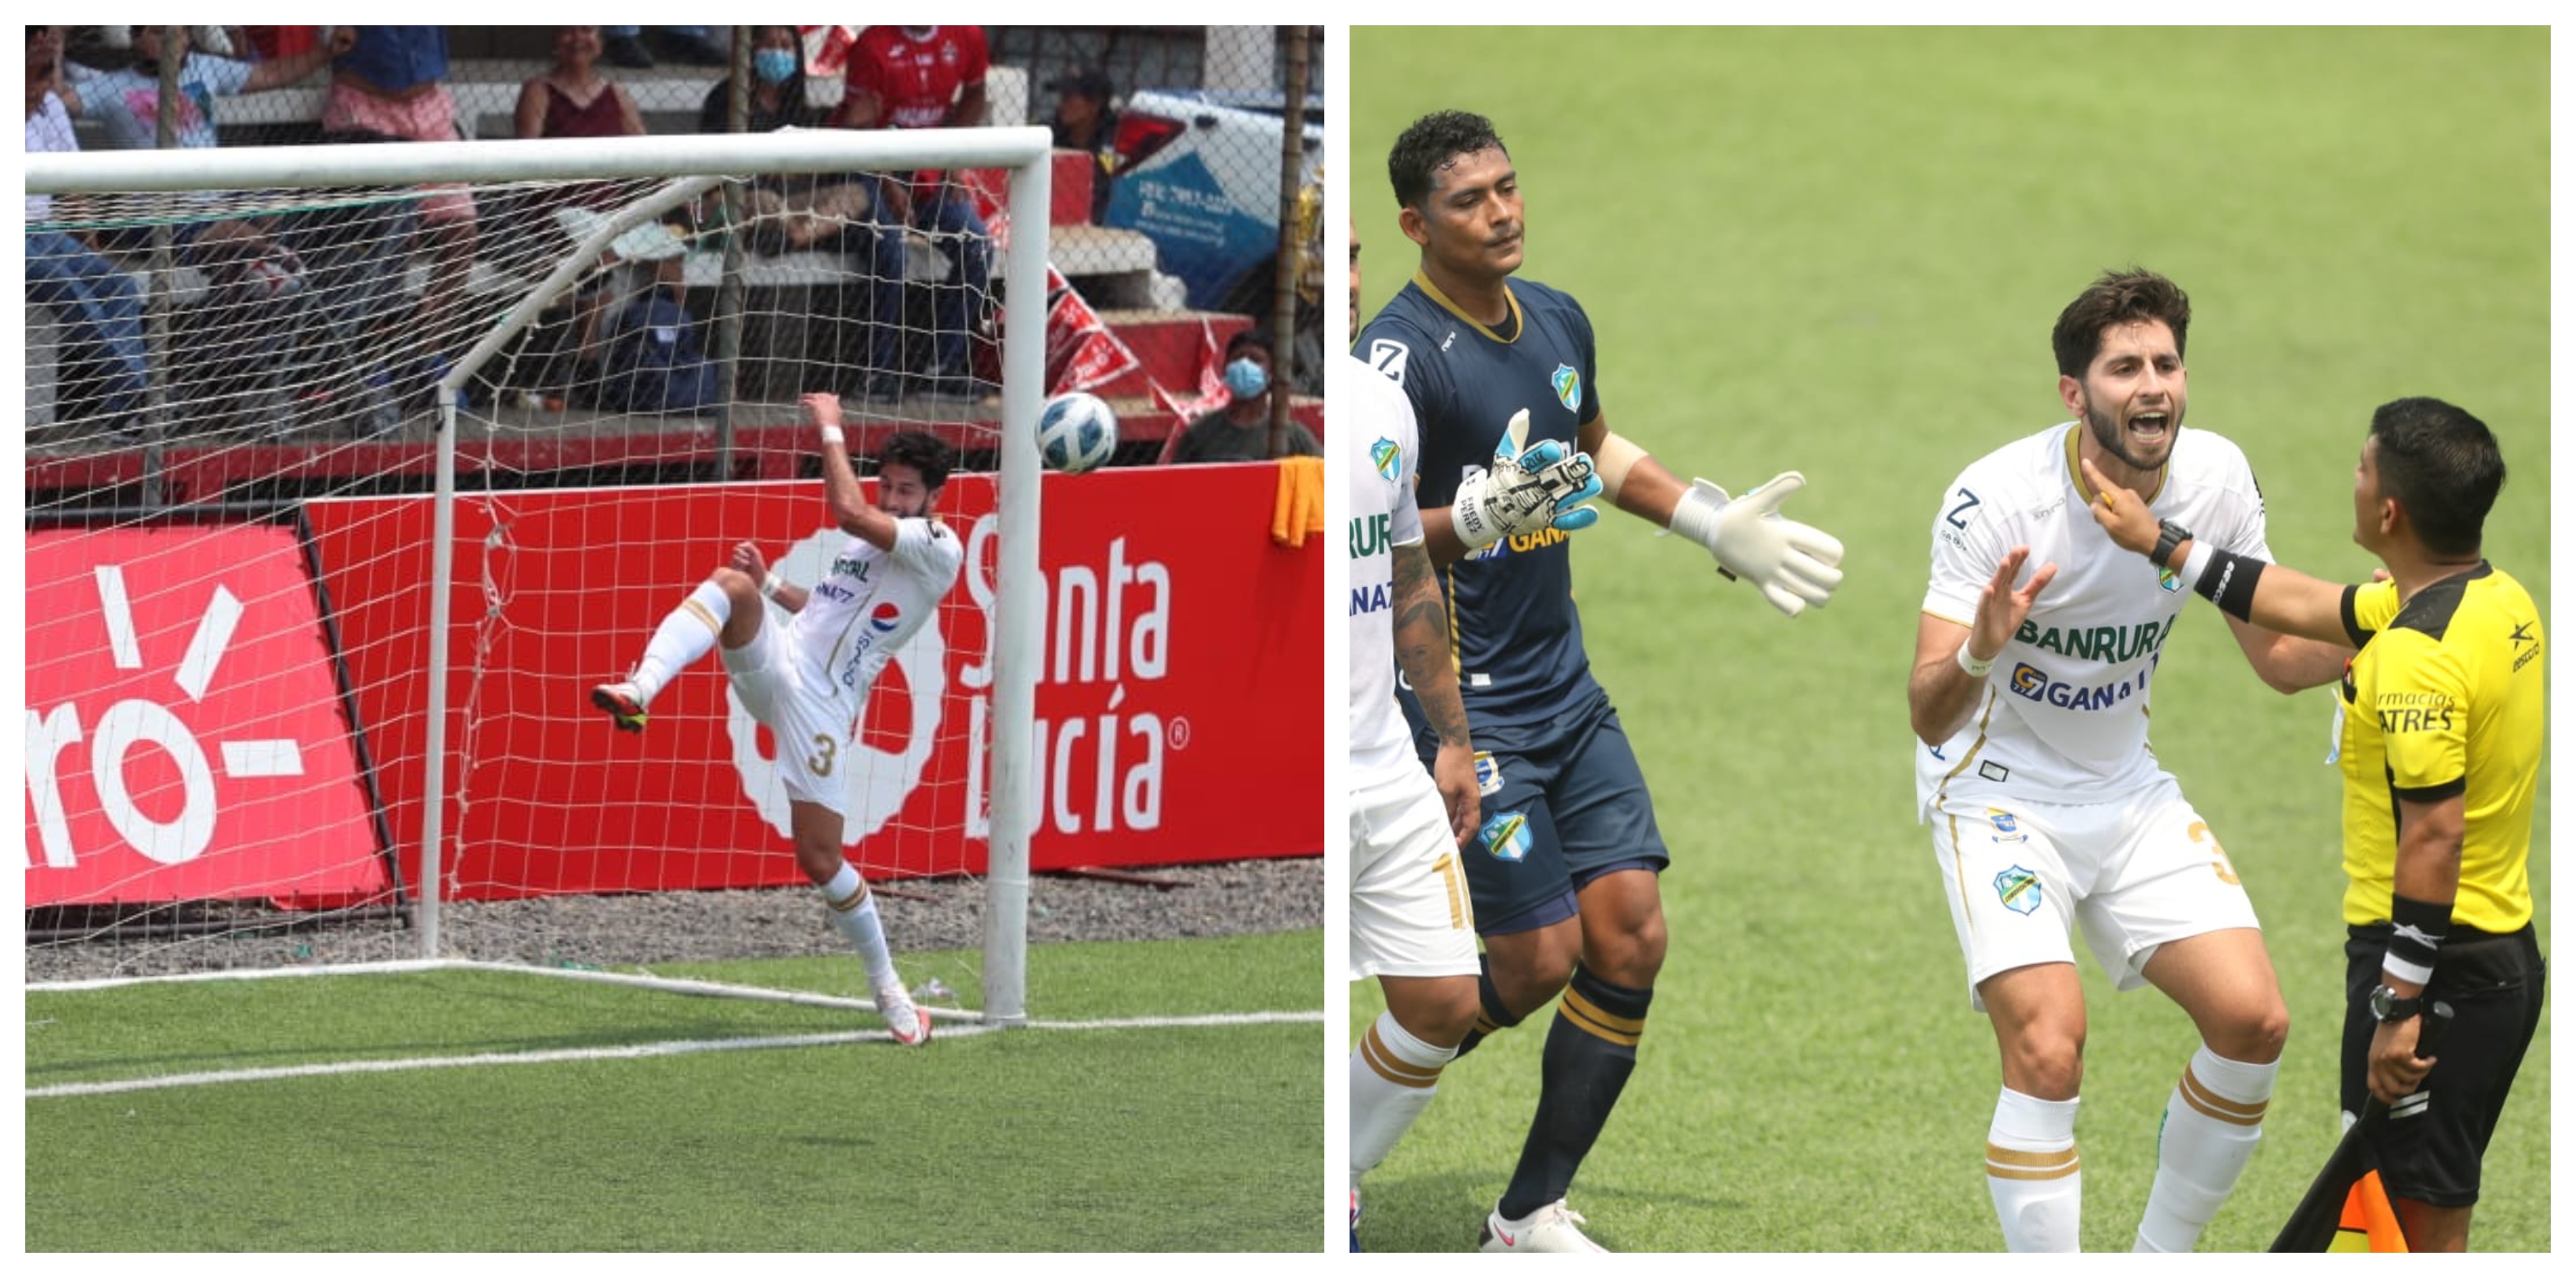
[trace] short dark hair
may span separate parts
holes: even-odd
[[[1389,176],[1399,205],[1418,208],[1436,184],[1436,173],[1457,157],[1493,148],[1509,154],[1490,121],[1480,115],[1459,111],[1440,111],[1421,117],[1407,127],[1392,146],[1388,159]]]
[[[2425,549],[2442,555],[2466,555],[2480,550],[2483,523],[2503,484],[2507,472],[2495,436],[2481,420],[2449,403],[2429,397],[2411,397],[2381,405],[2373,414],[2369,435],[2378,442],[2377,469],[2383,494],[2399,500]]]
[[[1269,339],[1256,330],[1246,329],[1235,334],[1224,347],[1223,359],[1230,363],[1242,350],[1254,348],[1276,360],[1275,347]]]
[[[2161,319],[2174,335],[2177,356],[2184,354],[2191,314],[2188,296],[2180,286],[2156,272],[2134,267],[2124,271],[2106,271],[2060,313],[2051,338],[2060,375],[2081,378],[2099,352],[2103,330],[2112,325]]]
[[[877,461],[879,472],[888,463],[904,464],[918,471],[926,487],[934,490],[942,487],[954,463],[954,452],[948,444],[935,435],[917,431],[903,431],[890,436],[879,450]]]

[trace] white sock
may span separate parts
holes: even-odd
[[[1381,1013],[1349,1056],[1350,1170],[1352,1184],[1378,1163],[1433,1100],[1442,1068],[1456,1056],[1456,1049],[1431,1046],[1405,1030],[1390,1013]]]
[[[730,599],[713,580],[701,584],[657,626],[631,676],[640,700],[649,702],[678,671],[710,652],[730,615]]]
[[[2204,1045],[2196,1051],[2170,1098],[2160,1130],[2158,1168],[2137,1236],[2135,1251],[2189,1252],[2234,1187],[2261,1138],[2261,1125],[2277,1072],[2277,1062],[2257,1065],[2221,1058]]]
[[[820,888],[833,924],[856,949],[863,962],[872,988],[881,990],[900,986],[874,901],[857,872],[845,861],[831,880]]]
[[[2006,1087],[2001,1091],[1990,1130],[1987,1151],[1988,1185],[2010,1252],[2080,1251],[2081,1172],[2073,1131],[2079,1100],[2049,1101],[2025,1095]]]

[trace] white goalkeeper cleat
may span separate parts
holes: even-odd
[[[1520,1220],[1507,1220],[1499,1215],[1499,1207],[1490,1213],[1480,1232],[1479,1251],[1486,1252],[1532,1253],[1603,1252],[1607,1250],[1587,1238],[1578,1227],[1586,1222],[1585,1218],[1567,1208],[1563,1199],[1540,1207]]]
[[[895,1042],[904,1046],[921,1046],[931,1037],[931,1020],[913,1002],[905,990],[898,986],[878,990],[875,995],[875,1003]]]

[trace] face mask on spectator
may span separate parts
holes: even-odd
[[[753,67],[759,79],[764,83],[775,85],[784,83],[796,72],[798,61],[797,55],[793,50],[775,49],[758,49],[753,52]]]
[[[1249,399],[1263,394],[1268,384],[1268,375],[1261,365],[1248,358],[1239,358],[1225,368],[1224,379],[1226,384],[1236,399]]]

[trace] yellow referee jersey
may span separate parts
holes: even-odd
[[[2357,649],[2341,688],[2344,863],[2350,882],[2342,908],[2347,924],[2370,924],[2390,919],[2400,799],[2427,802],[2463,795],[2466,820],[2453,922],[2490,933],[2514,933],[2533,916],[2527,865],[2545,722],[2543,641],[2536,604],[2514,578],[2482,560],[2476,568],[2429,585],[2401,606],[2393,582],[2346,588],[2343,621]]]

